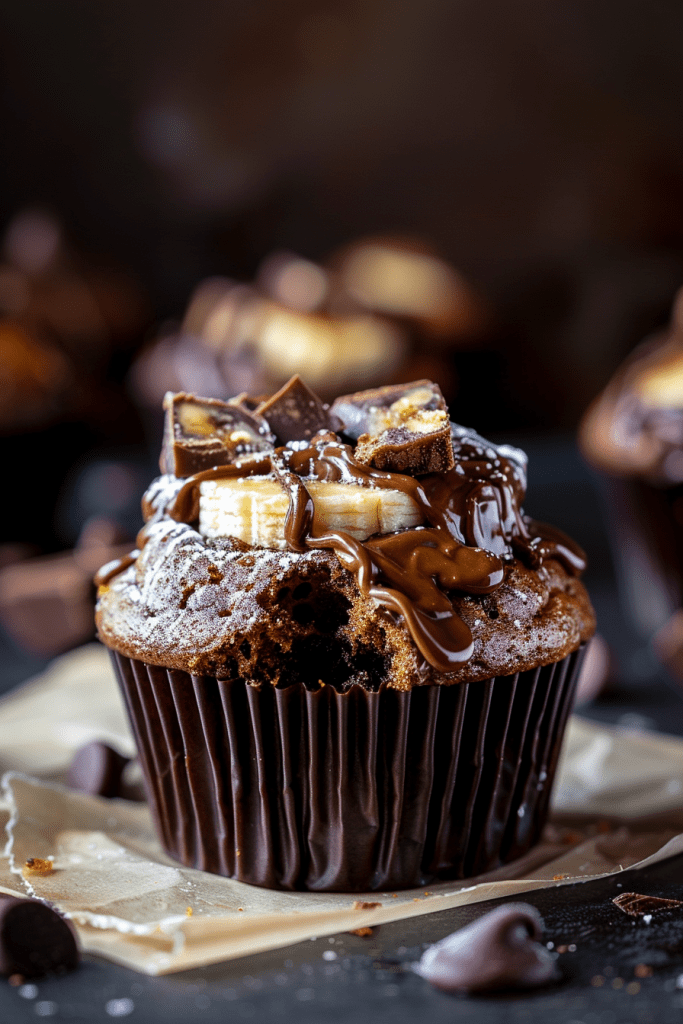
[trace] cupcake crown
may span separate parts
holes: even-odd
[[[388,618],[403,623],[420,655],[436,672],[447,673],[467,662],[475,651],[472,632],[453,602],[453,594],[481,596],[496,592],[505,579],[505,565],[518,558],[534,569],[553,557],[573,576],[581,572],[585,563],[580,549],[565,536],[526,517],[521,507],[526,485],[526,457],[516,449],[496,446],[452,421],[439,386],[426,380],[344,395],[328,407],[296,375],[276,394],[260,401],[242,395],[228,403],[181,393],[168,395],[161,467],[173,479],[149,492],[143,506],[148,525],[139,538],[143,547],[158,523],[172,520],[192,526],[210,542],[232,537],[256,549],[296,552],[333,551],[342,567],[352,573],[360,592]]]

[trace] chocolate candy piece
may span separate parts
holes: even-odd
[[[335,431],[340,427],[335,417],[330,414],[329,408],[315,393],[311,391],[297,374],[292,377],[280,390],[258,406],[257,413],[266,418],[270,428],[275,432],[279,444],[285,444],[289,441],[308,440],[320,431]]]
[[[554,959],[545,947],[539,943],[542,933],[542,920],[537,910],[532,906],[520,903],[501,906],[426,950],[416,968],[417,972],[437,988],[450,992],[485,992],[511,988],[531,988],[547,984],[560,977]]]
[[[634,893],[622,893],[611,901],[623,912],[631,916],[639,916],[650,915],[658,912],[677,909],[683,907],[683,901],[655,897]]]
[[[358,441],[354,454],[357,461],[383,470],[414,475],[442,472],[452,468],[454,464],[450,425],[446,404],[439,387],[426,379],[408,384],[371,390],[341,397],[332,405],[332,411],[342,419],[345,433]]]
[[[256,413],[250,412],[241,404],[233,404],[214,399],[200,398],[190,394],[168,392],[164,400],[166,419],[160,463],[161,471],[179,477],[186,477],[214,466],[229,464],[250,453],[264,451],[271,447],[274,440],[266,422]]]
[[[102,564],[125,555],[133,545],[87,547],[42,557],[32,558],[0,568],[0,622],[16,643],[26,650],[42,656],[51,657],[87,641],[94,633],[94,590],[92,582],[93,575]]]
[[[110,798],[122,795],[122,776],[129,759],[123,756],[107,744],[96,740],[79,749],[72,760],[68,774],[67,783],[71,788],[87,794]]]
[[[26,978],[36,977],[52,972],[71,970],[79,964],[79,953],[74,933],[69,923],[41,901],[30,899],[22,899],[6,895],[0,895],[0,973],[7,975],[20,975]]]
[[[340,396],[333,403],[330,411],[342,421],[344,433],[354,440],[358,440],[363,433],[375,436],[388,427],[398,425],[401,421],[401,414],[409,407],[416,410],[431,411],[439,410],[447,414],[448,410],[445,400],[438,385],[428,380],[424,379],[404,384],[391,385]]]

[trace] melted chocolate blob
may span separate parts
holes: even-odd
[[[532,988],[548,984],[560,978],[553,956],[539,943],[542,933],[542,920],[534,906],[520,903],[501,906],[426,950],[416,968],[418,973],[436,987],[447,992],[486,992],[514,988]]]

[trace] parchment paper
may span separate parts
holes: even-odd
[[[60,784],[75,748],[92,739],[103,739],[130,756],[134,748],[105,650],[93,644],[59,659],[43,674],[0,702],[0,769],[4,771],[0,816],[8,837],[0,865],[0,891],[49,899],[75,923],[83,948],[142,972],[160,975],[327,935],[547,886],[559,887],[662,859],[683,851],[683,741],[670,737],[604,728],[574,716],[570,723],[554,797],[554,812],[542,844],[521,860],[489,875],[459,883],[443,883],[421,890],[365,895],[283,893],[257,888],[176,865],[160,850],[146,805],[73,794]],[[53,858],[54,869],[49,875],[24,879],[20,868],[30,857]],[[377,909],[353,910],[357,898],[382,903]]]

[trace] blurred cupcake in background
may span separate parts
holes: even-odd
[[[656,652],[683,679],[683,457],[683,289],[675,297],[670,325],[663,331],[643,342],[626,360],[582,418],[578,441],[587,460],[607,477],[605,491],[612,522],[615,561],[623,604],[642,640],[654,640]]]
[[[201,283],[193,294],[180,327],[164,333],[140,355],[132,373],[132,389],[145,408],[157,410],[166,390],[181,390],[220,397],[244,391],[255,394],[272,392],[299,371],[326,401],[341,392],[370,387],[387,380],[397,382],[437,375],[449,397],[455,391],[455,376],[450,356],[451,348],[472,343],[487,327],[491,320],[484,302],[453,268],[422,243],[387,237],[357,241],[334,254],[325,267],[288,251],[276,251],[262,262],[253,284],[239,284],[227,278],[215,277]]]
[[[104,420],[116,418],[116,393],[107,379],[113,355],[136,344],[148,314],[141,292],[128,275],[114,268],[98,266],[98,260],[80,258],[68,243],[62,225],[56,215],[40,209],[25,208],[8,223],[0,248],[0,383],[4,400],[0,409],[0,433],[9,434],[42,428],[66,418],[84,419],[99,427]]]
[[[447,347],[479,337],[489,326],[491,318],[490,310],[471,284],[429,246],[423,242],[399,236],[379,236],[362,239],[338,251],[330,262],[337,268],[344,290],[360,304],[374,311],[408,323],[438,346]]]

